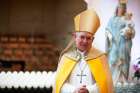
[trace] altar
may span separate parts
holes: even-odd
[[[55,76],[55,72],[50,72],[52,71],[48,72],[44,71],[43,72],[37,71],[38,72],[33,71],[29,72],[27,71],[23,72],[23,71],[18,72],[14,71],[15,72],[9,72],[11,71],[6,72],[2,71],[4,72],[0,72],[0,93],[10,93],[8,92],[17,93],[50,93],[52,92],[52,88],[54,81]],[[140,83],[131,83],[126,86],[121,86],[115,87],[116,93],[140,93]]]

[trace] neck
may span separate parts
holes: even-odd
[[[78,49],[77,50],[80,54],[87,55],[87,54],[89,50],[82,51]]]

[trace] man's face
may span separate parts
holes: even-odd
[[[77,32],[74,34],[75,44],[76,42],[76,47],[81,51],[87,51],[91,48],[93,39],[93,35],[91,33],[85,32]]]

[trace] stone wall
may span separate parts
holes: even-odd
[[[0,1],[0,34],[5,35],[9,34],[16,35],[40,35],[46,35],[50,41],[57,44],[59,48],[60,47],[64,47],[62,49],[64,48],[67,43],[68,37],[69,39],[71,31],[74,31],[74,27],[73,20],[74,16],[80,12],[86,9],[86,3],[83,1],[85,0],[4,0]]]
[[[61,50],[65,48],[65,47],[68,43],[71,37],[71,32],[75,31],[74,30],[74,24],[73,19],[75,15],[82,11],[86,9],[86,3],[82,0],[1,0],[0,3],[0,41],[0,59],[7,60],[20,60],[18,59],[25,61],[26,65],[25,70],[55,70],[57,66],[58,56]],[[40,38],[40,36],[45,38],[41,38],[47,41],[43,42],[45,41],[40,41],[36,43],[34,42],[29,41],[33,36],[35,41],[36,40],[40,39]],[[56,53],[56,48],[58,49],[58,53]],[[9,70],[8,67],[7,70]]]
[[[48,41],[46,37],[40,36],[41,37],[37,36],[32,37],[28,36],[0,36],[0,59],[3,60],[11,62],[12,65],[12,61],[17,61],[22,60],[20,61],[25,62],[25,66],[24,70],[29,70],[27,71],[34,70],[41,70],[39,71],[45,70],[49,71],[52,70],[52,71],[56,70],[57,63],[59,55],[59,51],[57,47]],[[16,68],[13,68],[11,65],[11,68],[7,68],[7,70],[16,70]],[[1,70],[6,70],[6,68],[1,68]]]

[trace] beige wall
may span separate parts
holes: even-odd
[[[27,35],[37,35],[41,34],[46,35],[47,39],[54,42],[55,41],[61,45],[60,43],[66,41],[63,39],[66,39],[68,33],[74,30],[73,23],[73,18],[76,14],[85,9],[86,9],[86,5],[84,1],[82,0],[1,0],[0,3],[0,10],[1,14],[0,19],[1,20],[0,25],[0,33],[3,34],[11,34],[22,35],[20,34]]]
[[[1,0],[0,3],[0,59],[9,60],[15,60],[19,59],[25,61],[26,65],[25,70],[54,70],[56,69],[60,51],[65,47],[69,40],[71,36],[71,32],[75,30],[74,29],[73,17],[80,12],[86,9],[86,3],[82,0]],[[33,43],[35,42],[27,42],[29,37],[35,38],[37,38],[33,40],[37,40],[38,35],[42,37],[40,38],[46,39],[44,40],[50,43],[43,43],[42,45],[38,44],[43,41],[39,41],[37,45]],[[18,42],[20,37],[24,37],[25,41],[26,42]],[[3,37],[8,39],[7,41],[3,41]],[[27,46],[29,47],[23,47],[25,48],[19,47],[22,45]],[[30,54],[26,56],[26,51],[31,53]],[[12,46],[14,45],[18,46],[17,47],[9,47]],[[11,38],[15,38],[15,42],[11,41],[14,40]],[[42,53],[41,56],[37,55],[41,53]],[[33,55],[35,51],[36,55]],[[52,46],[48,48],[47,46],[51,46],[50,45]],[[19,54],[19,50],[20,52],[20,57]],[[34,49],[31,47],[35,47]]]

